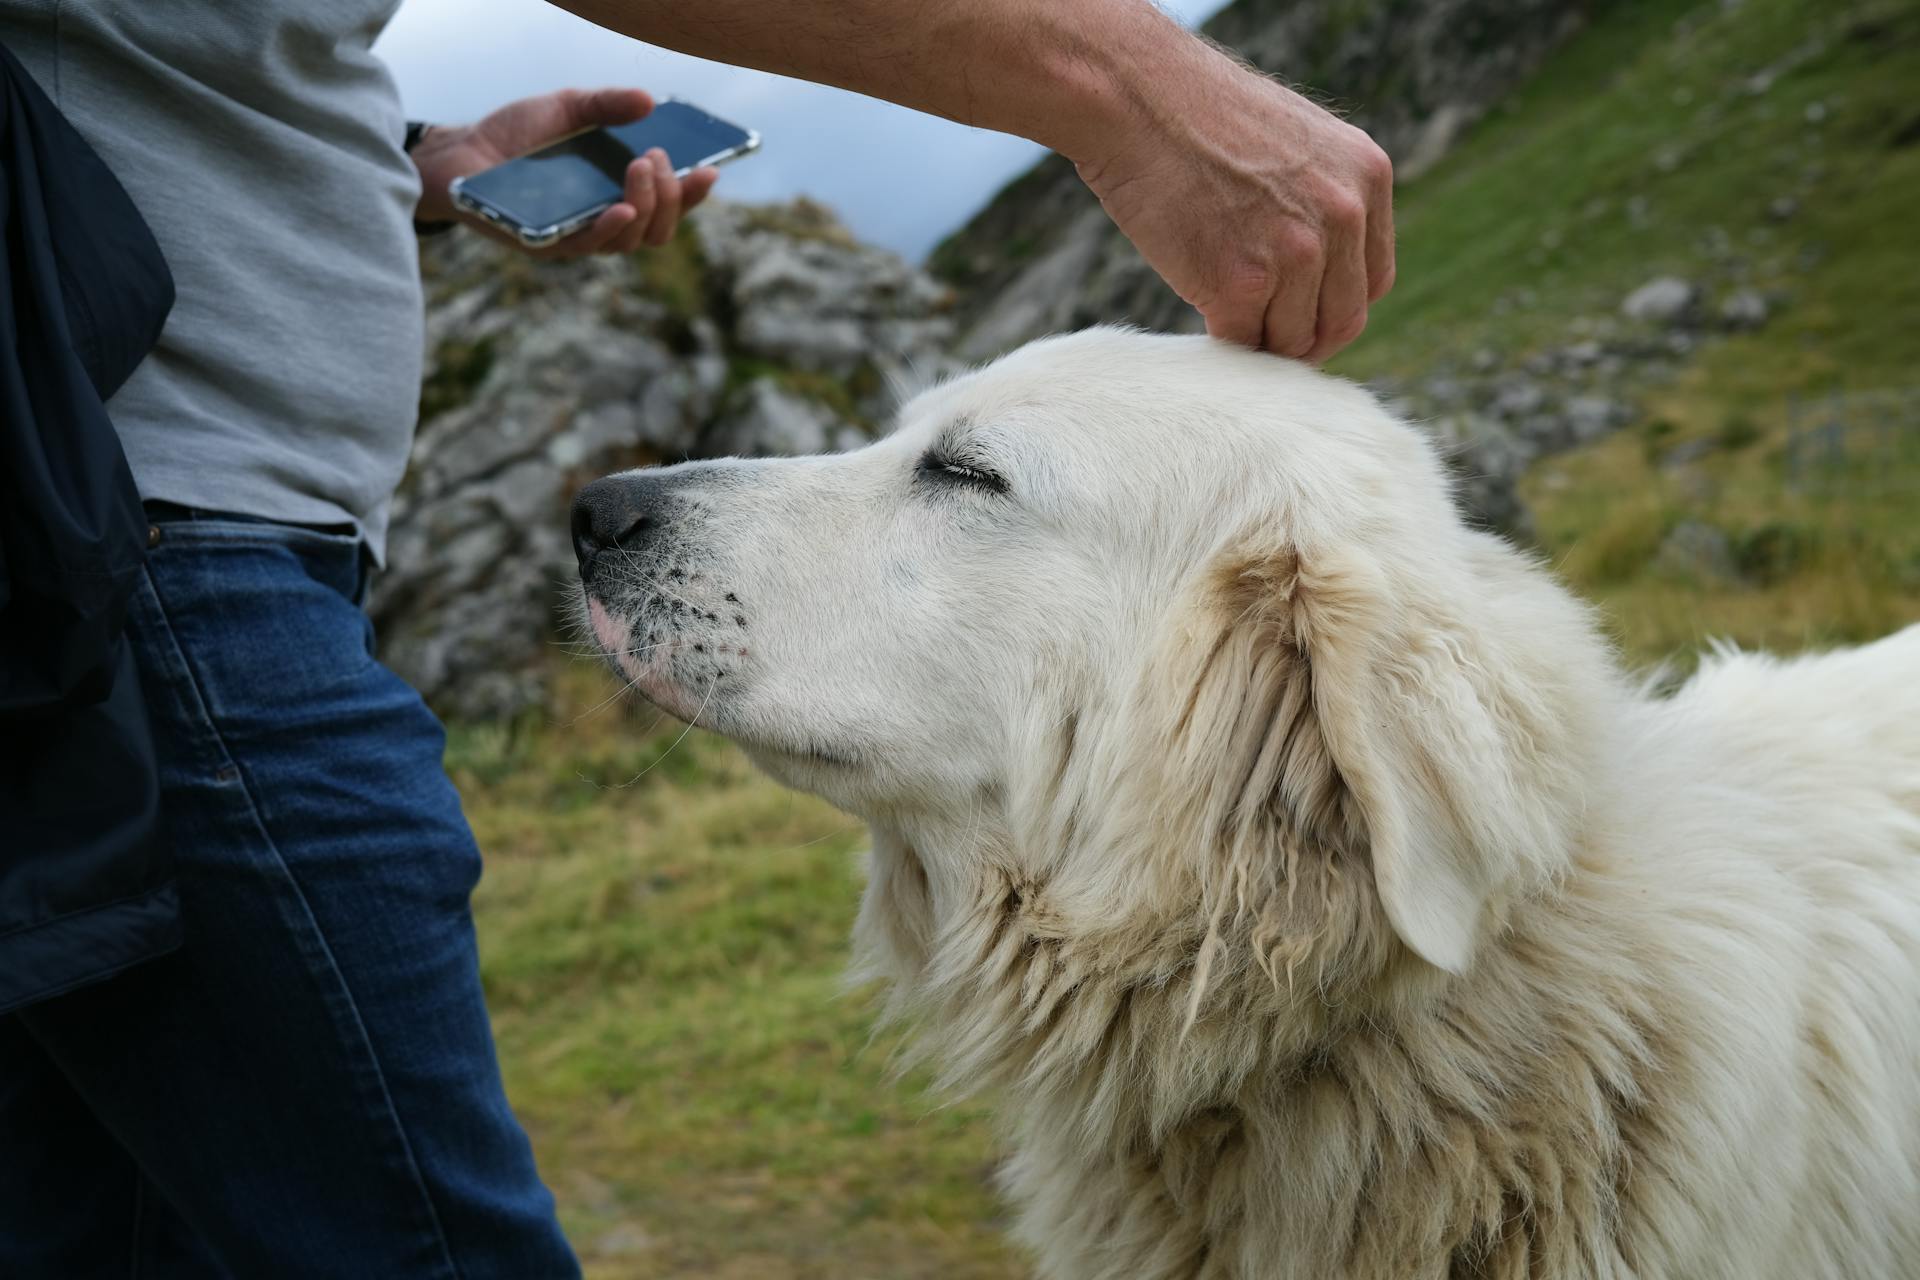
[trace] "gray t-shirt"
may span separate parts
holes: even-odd
[[[422,305],[411,217],[418,193],[417,175],[402,149],[404,122],[391,76],[369,49],[400,0],[0,0],[0,37],[114,171],[149,221],[175,276],[178,300],[156,349],[108,405],[143,497],[300,522],[356,522],[379,554],[391,496],[404,470],[417,408],[422,340]]]

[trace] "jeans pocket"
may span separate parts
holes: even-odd
[[[358,537],[274,524],[213,519],[169,522],[148,560],[149,575],[172,635],[210,713],[222,726],[253,734],[295,729],[308,717],[329,714],[378,668],[367,643],[367,618],[354,599],[361,581],[362,545]]]
[[[166,555],[254,551],[285,551],[300,559],[309,577],[335,590],[358,608],[363,593],[365,542],[355,531],[334,532],[305,526],[258,520],[213,517],[167,521],[159,526],[161,531],[157,547]]]

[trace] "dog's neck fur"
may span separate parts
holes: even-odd
[[[1445,1257],[1448,1277],[1632,1274],[1632,1247],[1620,1217],[1660,1177],[1661,1093],[1675,1085],[1673,1000],[1657,998],[1664,980],[1637,952],[1630,906],[1596,866],[1580,865],[1487,945],[1469,975],[1450,979],[1414,958],[1375,920],[1336,970],[1309,948],[1291,975],[1258,960],[1274,948],[1258,921],[1144,920],[1092,934],[1057,916],[1044,887],[998,872],[935,893],[919,852],[895,836],[877,830],[874,873],[858,936],[865,975],[885,981],[896,1006],[918,1020],[917,1059],[932,1063],[947,1088],[998,1090],[1015,1149],[1002,1177],[1047,1276],[1175,1278],[1426,1276]],[[1006,866],[991,832],[975,848],[937,850],[941,866]],[[1298,886],[1324,903],[1342,898],[1338,877],[1361,869],[1325,862],[1329,882]],[[1583,1020],[1556,1017],[1578,987],[1586,1000]],[[1197,1003],[1192,992],[1206,947],[1218,948]],[[1610,1017],[1593,1019],[1593,993],[1604,992]],[[1291,1255],[1270,1254],[1275,1224]],[[1247,1219],[1269,1224],[1258,1239],[1242,1230]]]
[[[1553,627],[1559,664],[1500,650],[1520,620],[1470,618],[1418,576],[1384,586],[1367,561],[1338,553],[1230,556],[1198,581],[1187,621],[1111,692],[1072,690],[1060,740],[1021,743],[1022,788],[961,820],[876,827],[874,871],[858,932],[865,967],[920,1024],[919,1052],[949,1087],[998,1091],[1014,1144],[1003,1179],[1049,1280],[1374,1280],[1632,1276],[1637,1204],[1671,1164],[1673,1116],[1661,1096],[1697,1065],[1673,1060],[1673,1018],[1690,1017],[1646,927],[1646,906],[1593,846],[1614,790],[1597,745],[1619,689],[1584,612],[1506,548],[1475,536],[1457,550],[1498,610],[1530,607],[1533,627]],[[1421,894],[1454,891],[1468,909],[1430,911]]]

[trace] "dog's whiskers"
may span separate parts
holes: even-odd
[[[572,728],[639,686],[637,679],[628,679],[610,695],[568,722],[566,727]]]
[[[698,724],[699,717],[704,711],[717,684],[710,681],[705,697],[681,733],[660,756],[625,782],[613,788],[602,787],[601,789],[624,789],[629,788],[671,756]]]

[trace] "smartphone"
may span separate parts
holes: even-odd
[[[536,248],[549,245],[582,228],[623,197],[626,171],[632,161],[656,146],[663,149],[678,175],[752,153],[761,144],[759,134],[718,118],[690,104],[672,99],[658,103],[648,115],[630,124],[589,129],[482,172],[454,180],[449,193],[456,206],[515,236],[522,244]]]

